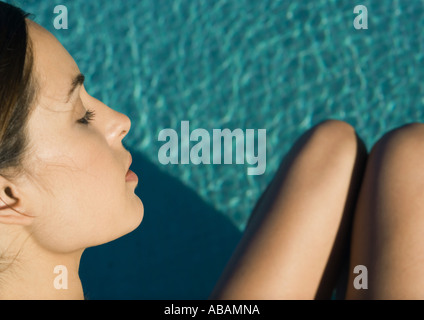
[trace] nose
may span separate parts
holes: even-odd
[[[108,124],[107,135],[107,139],[111,145],[117,142],[121,142],[128,133],[131,127],[131,121],[128,116],[124,114],[109,108],[111,113],[110,116],[110,120]]]

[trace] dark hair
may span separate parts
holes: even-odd
[[[26,20],[29,15],[20,9],[0,1],[0,175],[11,178],[10,173],[16,174],[18,171],[22,171],[23,157],[26,151],[27,143],[26,125],[31,109],[31,105],[35,97],[35,84],[32,76],[33,56]]]

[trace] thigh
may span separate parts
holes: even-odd
[[[255,207],[242,239],[211,297],[213,299],[313,299],[317,294],[326,270],[330,268],[336,275],[335,264],[329,263],[336,260],[347,239],[346,234],[349,228],[349,215],[353,212],[352,208],[360,182],[360,173],[366,158],[366,149],[351,126],[341,121],[331,120],[322,123],[305,133],[296,143],[284,159],[272,182]]]
[[[370,155],[359,197],[355,216],[352,243],[350,270],[350,279],[348,283],[347,299],[406,299],[424,298],[424,161],[424,124],[410,124],[394,130],[383,136],[373,148]],[[367,273],[363,275],[352,273],[357,264],[366,267]],[[354,285],[355,278],[361,276],[361,285]],[[363,281],[366,281],[367,288],[363,288]]]

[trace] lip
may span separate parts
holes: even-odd
[[[126,181],[138,181],[138,177],[131,169],[130,171],[130,167],[132,163],[132,157],[130,153],[129,155],[129,159],[128,170],[126,174]]]
[[[126,180],[127,182],[132,181],[138,181],[138,177],[133,171],[129,170],[128,171],[126,175]]]

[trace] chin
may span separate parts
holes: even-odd
[[[135,213],[134,213],[136,217],[136,220],[133,227],[129,232],[131,232],[138,228],[140,225],[144,217],[144,206],[141,200],[139,200],[139,205]]]
[[[143,204],[139,198],[138,203],[129,210],[127,210],[125,215],[122,215],[122,219],[119,222],[119,226],[115,226],[115,228],[108,234],[104,234],[104,239],[98,238],[98,241],[91,246],[96,246],[108,243],[118,239],[132,232],[137,229],[140,225],[143,219],[144,215],[144,208]]]
[[[141,200],[137,197],[137,202],[129,214],[130,217],[129,217],[128,221],[132,221],[128,224],[128,228],[129,227],[127,231],[124,235],[129,233],[133,231],[139,227],[144,217],[144,206]]]

